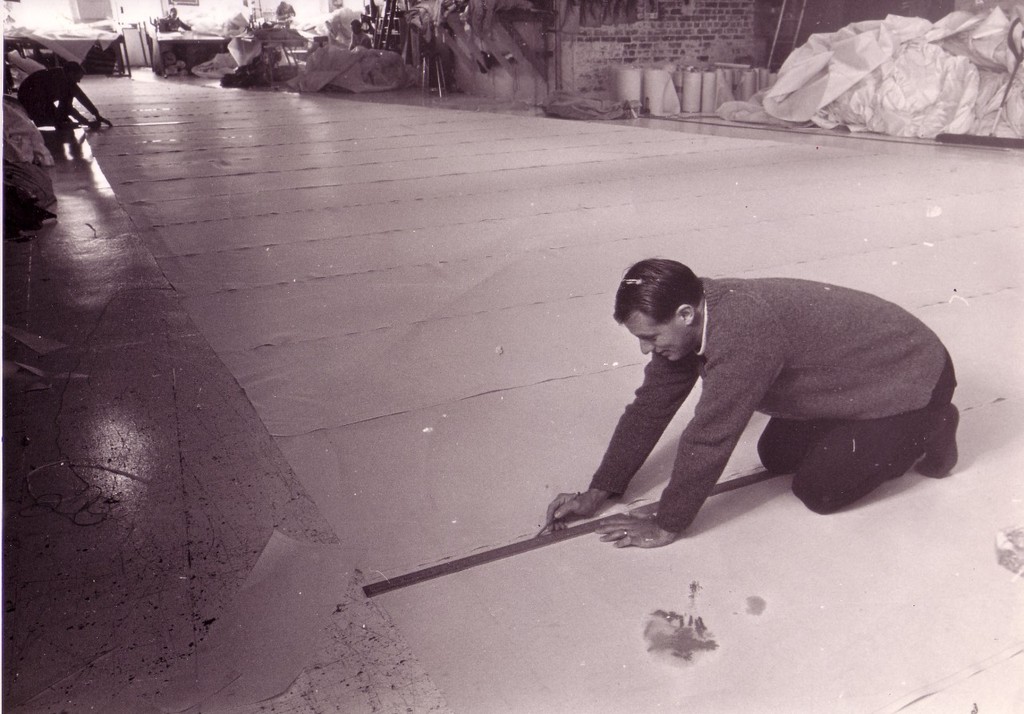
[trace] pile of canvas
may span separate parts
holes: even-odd
[[[922,19],[889,15],[885,20],[854,23],[834,33],[812,35],[808,42],[793,52],[779,71],[778,81],[763,97],[763,106],[769,116],[792,122],[812,122],[827,129],[840,126],[896,136],[930,138],[942,133],[1024,136],[1024,81],[1018,73],[997,127],[996,117],[1016,60],[1010,48],[1011,20],[998,8],[987,14],[956,12],[935,23]]]

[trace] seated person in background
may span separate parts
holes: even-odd
[[[49,68],[32,73],[21,84],[18,90],[18,99],[36,126],[52,126],[56,128],[65,128],[81,124],[97,128],[103,123],[112,126],[101,114],[78,84],[85,74],[80,64],[72,62],[62,67]],[[96,118],[89,122],[74,106],[75,99]]]
[[[177,8],[171,7],[167,16],[157,21],[157,27],[160,32],[164,32],[191,31],[192,27],[183,21],[178,17]]]
[[[364,31],[364,27],[361,20],[356,19],[351,22],[352,37],[349,49],[353,50],[359,47],[363,47],[367,49],[372,49],[372,36]]]
[[[288,26],[294,19],[296,15],[296,12],[292,5],[286,2],[281,2],[276,9],[276,22],[283,25]]]

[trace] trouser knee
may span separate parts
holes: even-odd
[[[780,475],[794,472],[797,464],[791,460],[785,460],[782,456],[761,441],[757,444],[757,450],[760,461],[766,470],[771,473]]]
[[[769,422],[758,441],[757,450],[760,461],[769,472],[777,474],[794,473],[799,467],[810,449],[829,429],[831,422],[821,421],[802,421],[772,418]]]

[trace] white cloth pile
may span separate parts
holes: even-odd
[[[39,130],[17,100],[12,97],[4,97],[3,106],[3,140],[4,160],[10,162],[21,162],[33,164],[43,167],[51,167],[56,164]]]
[[[218,79],[234,72],[238,67],[237,63],[230,53],[219,53],[207,61],[193,67],[191,70],[194,75],[205,78]]]
[[[777,82],[763,97],[763,108],[770,117],[790,122],[809,122],[828,128],[845,126],[855,131],[868,131],[903,137],[932,138],[939,134],[991,134],[1016,58],[1007,44],[1012,21],[998,8],[986,14],[955,12],[935,23],[922,19],[889,15],[885,20],[854,23],[834,33],[812,35],[808,42],[793,52],[780,69]],[[1024,137],[1024,75],[1018,72],[994,135]],[[1024,6],[1016,10],[1024,18]]]
[[[327,88],[358,93],[386,91],[410,86],[417,78],[413,69],[407,66],[401,56],[394,52],[361,48],[350,50],[328,45],[311,52],[301,73],[289,85],[301,92],[317,92]]]

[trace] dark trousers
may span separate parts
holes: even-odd
[[[954,368],[949,357],[933,391],[930,402],[924,408],[890,417],[868,420],[825,420],[803,421],[772,418],[759,439],[758,450],[762,463],[769,472],[782,474],[795,473],[791,490],[812,511],[824,514],[834,512],[865,496],[887,480],[901,476],[924,454],[929,438],[949,416],[949,407],[956,384]]]

